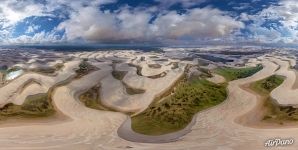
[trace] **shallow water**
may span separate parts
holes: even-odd
[[[208,60],[214,62],[220,62],[225,63],[232,62],[235,60],[229,59],[224,58],[211,55],[202,54],[198,54],[196,55],[200,57],[200,58]]]
[[[16,70],[18,71],[13,71],[8,73],[8,74],[5,75],[5,80],[12,80],[23,74],[24,71],[22,70]]]

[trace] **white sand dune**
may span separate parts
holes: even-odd
[[[182,76],[185,65],[182,65],[178,68],[173,70],[168,68],[166,71],[167,73],[165,77],[154,79],[149,78],[142,76],[137,75],[135,67],[130,67],[126,64],[120,64],[116,66],[116,70],[123,71],[127,71],[127,73],[123,80],[123,82],[129,86],[138,89],[142,89],[146,91],[144,93],[131,95],[127,94],[125,88],[122,83],[111,75],[109,75],[101,81],[102,87],[101,94],[102,98],[101,99],[103,104],[116,110],[123,112],[140,112],[147,108],[154,99],[156,97],[160,95],[166,91],[170,87]]]
[[[75,75],[74,70],[75,67],[76,69],[79,63],[78,61],[74,61],[65,64],[65,68],[63,70],[59,71],[57,76],[48,76],[35,73],[26,73],[23,75],[15,79],[8,84],[0,88],[0,94],[2,98],[0,100],[0,106],[3,106],[8,103],[13,103],[19,105],[21,105],[24,101],[27,96],[33,94],[37,94],[41,92],[43,93],[48,91],[48,89],[58,83],[63,81],[72,76]],[[20,92],[24,86],[29,82],[27,81],[35,81],[35,82],[40,84],[38,90],[36,90],[36,85],[34,84],[28,85],[25,90],[26,90],[26,94],[24,91],[21,93]]]
[[[278,87],[272,91],[270,95],[273,100],[275,100],[276,103],[282,106],[293,106],[297,107],[298,105],[298,89],[294,89],[292,88],[295,82],[296,78],[296,74],[294,70],[290,70],[290,65],[289,61],[282,61],[281,58],[279,59],[274,59],[275,62],[279,64],[281,68],[278,70],[277,70],[276,74],[279,75],[284,76],[285,78],[284,82]]]
[[[236,150],[240,149],[244,150],[261,149],[265,149],[264,142],[268,139],[276,137],[298,139],[298,128],[266,129],[259,129],[247,127],[237,123],[235,119],[256,107],[257,99],[256,95],[244,90],[241,86],[267,77],[273,75],[280,64],[282,70],[288,70],[287,65],[284,64],[285,61],[276,61],[277,65],[269,60],[264,59],[252,62],[251,65],[255,65],[260,62],[264,65],[264,69],[250,77],[230,82],[228,86],[229,95],[227,100],[223,103],[213,108],[197,114],[195,124],[191,127],[191,132],[174,142],[166,143],[155,143],[155,144],[131,142],[120,138],[117,134],[117,130],[126,119],[128,117],[121,113],[95,110],[85,107],[78,99],[79,94],[100,83],[105,85],[112,84],[109,90],[113,90],[113,84],[119,84],[110,75],[111,69],[106,65],[101,65],[102,68],[68,84],[57,88],[54,92],[52,98],[55,105],[60,112],[72,119],[62,123],[19,126],[0,128],[0,149],[6,150],[15,149],[59,149],[63,150],[68,149],[77,150],[104,149],[109,150],[132,149],[146,149],[150,150],[154,149],[163,150],[173,149],[177,150],[192,149],[215,150]],[[156,94],[170,85],[173,80],[177,78],[179,74],[179,69],[174,73],[168,72],[166,77],[152,80],[136,75],[135,70],[129,70],[123,81],[133,87],[138,88],[143,88]],[[52,85],[52,80],[37,74],[30,74],[29,78],[25,74],[11,83],[0,89],[0,95],[6,96],[5,92],[9,93],[24,83],[20,79],[27,81],[31,78],[35,79],[44,86],[48,86]],[[141,99],[139,105],[142,110],[145,106],[150,103],[149,99]],[[285,148],[291,150],[297,150],[298,143],[293,143],[295,144]],[[280,87],[287,88],[292,87],[291,82]],[[9,101],[4,98],[1,105]],[[70,76],[67,72],[63,77]],[[98,55],[91,55],[90,57],[98,57]],[[129,68],[122,67],[123,71]],[[284,74],[287,78],[290,73]],[[127,103],[127,109],[131,103]],[[123,96],[121,92],[118,97]],[[283,96],[281,92],[278,96]],[[117,92],[111,92],[117,95]],[[108,97],[112,97],[111,93]],[[108,102],[109,100],[103,100]]]

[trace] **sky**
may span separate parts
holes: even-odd
[[[241,43],[264,44],[296,44],[298,40],[298,4],[296,0],[1,0],[0,7],[0,44],[4,45],[25,44],[63,44],[67,43],[80,44],[146,44],[179,45],[214,44],[236,44]]]

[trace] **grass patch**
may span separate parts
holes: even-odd
[[[284,81],[284,77],[276,75],[274,75],[256,82],[250,85],[250,88],[261,95],[262,95],[265,100],[264,105],[264,106],[267,110],[263,118],[263,121],[273,122],[275,123],[284,124],[284,121],[298,121],[298,109],[291,106],[280,106],[276,104],[270,99],[269,95],[271,91],[280,85]]]
[[[126,93],[130,95],[140,94],[145,93],[145,90],[141,89],[134,88],[128,85],[124,82],[122,82],[122,83],[126,90]]]
[[[261,95],[268,96],[269,96],[270,92],[277,87],[284,81],[284,77],[276,75],[273,75],[269,77],[261,80],[257,81],[250,85],[250,88]]]
[[[210,78],[214,76],[212,75],[210,70],[205,68],[198,67],[198,70],[203,74],[199,75],[204,78]]]
[[[146,60],[144,56],[141,56],[140,61],[145,61]]]
[[[63,63],[59,63],[57,64],[52,67],[40,68],[30,69],[30,71],[44,74],[52,74],[56,72],[57,71],[61,70],[64,66],[64,65]]]
[[[161,78],[166,76],[168,74],[166,72],[162,72],[162,73],[156,75],[148,76],[146,77],[153,79]]]
[[[157,56],[149,56],[149,58],[160,58]]]
[[[215,72],[216,73],[224,77],[228,81],[237,80],[235,79],[245,78],[251,76],[259,71],[263,69],[263,66],[259,64],[255,67],[241,68],[236,68],[224,67],[216,69]]]
[[[199,78],[191,82],[183,81],[176,86],[174,93],[168,96],[161,102],[156,102],[151,104],[145,111],[140,114],[136,116],[132,117],[132,129],[136,132],[143,134],[150,135],[160,135],[177,131],[182,129],[188,125],[191,121],[193,116],[198,112],[216,105],[222,102],[226,99],[227,94],[226,89],[226,84],[217,85],[210,82],[204,79]]]
[[[98,68],[94,66],[87,62],[89,61],[85,59],[79,64],[79,69],[75,70],[76,74],[77,74],[76,78],[80,78],[88,74],[93,71],[98,70]]]
[[[42,93],[40,94],[39,94],[28,96],[22,105],[16,105],[11,103],[7,104],[3,107],[0,110],[0,117],[1,119],[5,119],[7,117],[19,116],[24,117],[42,117],[49,116],[55,113],[54,107],[53,106],[50,101],[50,99],[47,93]]]
[[[93,109],[102,110],[108,110],[108,109],[104,107],[101,103],[100,94],[100,85],[97,85],[93,87],[79,96],[79,100],[83,103],[85,104],[85,106]]]
[[[118,80],[122,80],[125,76],[127,73],[127,71],[119,71],[113,70],[112,72],[112,76],[116,79]]]
[[[149,69],[150,68],[152,68],[156,69],[161,68],[161,65],[159,64],[148,64]]]
[[[87,107],[92,109],[108,111],[118,112],[120,112],[110,107],[106,106],[101,103],[100,92],[101,85],[97,85],[91,88],[87,91],[83,93],[79,96],[79,100]],[[133,114],[133,112],[125,112],[125,114],[129,115]]]
[[[55,65],[54,64],[54,68],[57,70],[61,70],[64,66],[64,64],[63,63],[59,63]]]
[[[43,74],[52,74],[56,72],[56,69],[54,68],[52,68],[48,67],[50,68],[45,68],[31,69],[31,71]]]
[[[264,121],[275,122],[281,124],[283,124],[284,121],[298,121],[298,109],[291,106],[279,106],[277,105],[268,97],[265,102],[264,105],[268,110],[263,118]]]
[[[177,62],[171,62],[172,66],[171,69],[175,69],[179,68],[179,63]]]

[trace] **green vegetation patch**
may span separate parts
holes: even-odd
[[[177,62],[173,62],[169,63],[173,65],[172,66],[171,69],[175,69],[179,68],[179,63]]]
[[[83,93],[79,96],[79,100],[87,107],[92,109],[108,111],[118,112],[118,111],[110,107],[106,106],[101,103],[100,92],[101,85],[97,85],[91,88],[87,91]],[[127,115],[129,115],[133,114],[133,112],[126,112]]]
[[[215,74],[216,73],[224,77],[225,77],[226,80],[230,81],[242,78],[245,78],[251,76],[259,71],[263,69],[263,66],[259,64],[255,67],[241,68],[222,67],[215,70]]]
[[[19,71],[23,69],[19,67],[13,67],[11,68],[10,68],[6,70],[1,70],[2,76],[2,80],[5,80],[7,75],[13,72]]]
[[[79,78],[83,76],[88,74],[93,71],[98,70],[98,68],[94,66],[87,62],[89,61],[85,59],[79,64],[79,69],[75,70],[76,74],[77,74],[76,78]]]
[[[273,75],[269,77],[255,82],[256,83],[251,84],[250,87],[252,89],[258,93],[265,96],[269,96],[270,92],[277,87],[284,81],[284,77],[276,75]]]
[[[63,63],[59,63],[57,64],[52,67],[38,68],[30,69],[30,71],[39,73],[44,74],[52,74],[56,72],[57,71],[61,70],[64,66],[64,65]]]
[[[124,82],[122,82],[122,83],[126,90],[126,93],[130,95],[140,94],[145,93],[145,90],[143,89],[134,88],[128,85]]]
[[[149,69],[150,68],[152,68],[156,69],[161,68],[161,65],[159,64],[148,64]]]
[[[136,116],[132,117],[132,129],[136,132],[143,134],[150,135],[160,135],[169,133],[177,131],[182,129],[188,125],[191,121],[193,116],[198,112],[216,105],[222,102],[226,99],[227,95],[226,88],[226,84],[217,85],[210,82],[204,79],[199,78],[191,82],[183,81],[179,83],[172,94],[164,98],[164,100],[160,102],[156,102],[151,104],[145,111],[140,114]]]
[[[9,69],[6,71],[6,74],[8,74],[12,72],[14,72],[22,69],[19,67],[13,67]]]
[[[263,118],[264,121],[275,122],[280,123],[278,124],[283,124],[284,121],[298,121],[298,109],[291,106],[279,106],[274,103],[270,98],[267,98],[264,104],[264,107],[268,109],[268,110]]]
[[[52,74],[56,72],[56,69],[54,68],[40,68],[36,69],[31,69],[31,71],[44,74]]]
[[[149,58],[160,58],[157,56],[149,56]]]
[[[210,70],[205,68],[198,67],[198,69],[201,73],[202,71],[202,74],[200,76],[204,78],[210,78],[214,76],[212,75]]]
[[[104,107],[101,103],[100,94],[100,85],[97,85],[93,87],[79,96],[79,100],[83,103],[85,104],[85,106],[93,109],[102,110],[108,110],[108,109]]]
[[[162,72],[162,73],[156,75],[148,76],[146,77],[153,79],[161,78],[166,76],[168,74],[166,72]]]
[[[264,121],[274,122],[276,123],[283,124],[284,121],[298,121],[298,109],[291,106],[280,106],[275,103],[270,99],[269,95],[271,91],[283,83],[284,79],[284,77],[276,75],[274,75],[267,78],[258,81],[250,85],[250,88],[261,95],[262,95],[265,100],[264,105],[264,106],[267,110],[263,118]]]
[[[125,76],[127,73],[127,71],[119,71],[113,70],[112,72],[112,76],[116,79],[118,80],[122,80]]]
[[[53,114],[54,114],[55,111],[53,106],[50,101],[50,99],[47,93],[43,93],[39,94],[33,95],[28,96],[22,105],[16,105],[11,103],[7,104],[3,107],[0,110],[0,117],[1,119],[5,119],[7,117],[17,116],[26,117],[40,117],[49,116]]]
[[[54,68],[57,70],[61,70],[64,66],[64,64],[63,63],[59,63],[55,65],[54,64]]]

